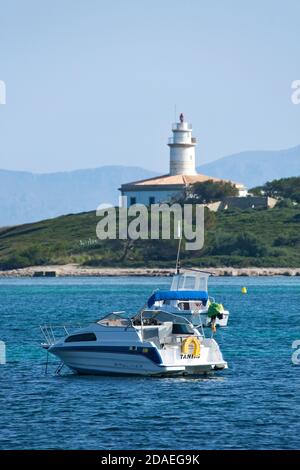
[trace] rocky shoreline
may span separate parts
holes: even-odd
[[[146,276],[150,277],[159,276],[170,276],[174,274],[174,269],[169,268],[165,269],[143,268],[94,268],[84,267],[74,264],[69,264],[65,265],[37,266],[5,271],[0,271],[0,278],[17,277],[34,277],[38,273],[54,273],[59,277],[87,277],[94,276],[98,277],[123,276]],[[211,273],[217,276],[276,276],[300,276],[300,268],[258,268],[254,267],[246,268],[220,267],[218,268],[204,268],[203,270]]]

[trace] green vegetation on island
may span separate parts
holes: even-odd
[[[205,246],[199,251],[187,251],[183,242],[181,257],[184,266],[212,267],[226,266],[239,267],[300,267],[300,207],[297,203],[300,192],[300,178],[288,178],[284,180],[277,180],[254,190],[258,194],[267,194],[281,198],[279,204],[273,209],[226,210],[214,213],[205,208]],[[108,267],[172,267],[176,258],[178,240],[99,240],[96,235],[96,226],[100,219],[94,211],[68,215],[35,223],[0,229],[0,270],[42,265],[76,263],[87,266]]]
[[[146,267],[171,267],[175,263],[178,240],[98,240],[96,236],[96,225],[99,220],[94,211],[80,214],[64,216],[36,223],[5,229],[0,232],[0,270],[39,265],[77,263],[93,266]],[[206,227],[204,248],[199,251],[185,251],[183,246],[181,259],[184,265],[205,267],[209,266],[262,267],[300,267],[300,208],[289,208],[264,209],[241,211],[226,211],[215,213],[206,211]]]
[[[213,202],[222,200],[227,197],[234,196],[238,196],[238,189],[230,182],[223,181],[217,182],[210,180],[201,183],[199,182],[192,185],[186,193],[184,203],[190,203],[207,204]]]
[[[251,190],[252,193],[256,195],[263,195],[281,199],[282,205],[288,205],[288,203],[300,203],[300,177],[290,177],[271,181],[262,186],[256,187]]]

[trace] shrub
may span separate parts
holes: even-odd
[[[250,191],[254,194],[265,194],[266,196],[284,198],[289,198],[294,201],[300,202],[300,177],[290,177],[271,181],[262,186],[254,188]]]
[[[189,188],[188,193],[186,198],[186,202],[194,202],[202,204],[206,204],[211,202],[223,200],[225,197],[232,196],[237,196],[239,190],[230,182],[221,181],[217,182],[211,180],[200,183],[196,183]]]
[[[234,236],[225,235],[227,236],[216,237],[215,241],[212,247],[211,252],[212,255],[233,255],[249,257],[259,257],[267,255],[267,248],[263,242],[253,235],[244,233]]]
[[[29,261],[28,259],[20,255],[10,255],[12,256],[6,258],[1,262],[0,263],[0,269],[3,270],[9,270],[27,267],[28,266],[30,266]]]

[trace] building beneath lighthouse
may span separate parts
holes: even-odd
[[[140,204],[149,205],[161,203],[169,203],[174,202],[180,198],[185,193],[188,188],[194,184],[209,181],[219,182],[224,181],[218,178],[208,176],[197,173],[196,168],[195,148],[197,143],[196,138],[192,136],[192,125],[185,120],[183,114],[180,114],[179,122],[172,125],[172,135],[169,139],[168,144],[170,151],[169,173],[165,175],[123,184],[119,189],[123,197],[127,197],[127,206],[135,204]],[[231,182],[238,190],[239,196],[246,196],[247,190],[243,184]]]

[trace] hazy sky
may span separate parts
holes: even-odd
[[[197,164],[245,150],[289,148],[300,143],[300,107],[291,103],[291,82],[300,78],[300,0],[201,0],[0,0],[0,80],[5,80],[7,92],[6,105],[0,105],[0,168],[43,172],[94,167],[110,164],[136,165],[162,172],[168,170],[168,148],[166,144],[174,117],[174,105],[193,123],[195,136],[200,140],[197,149]]]

